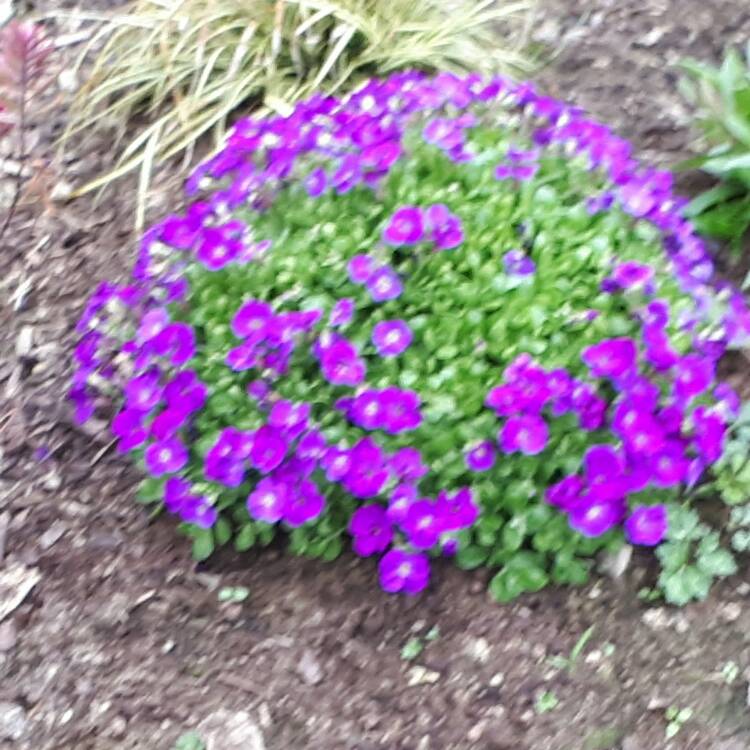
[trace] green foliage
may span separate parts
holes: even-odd
[[[180,736],[174,745],[173,750],[206,750],[206,745],[201,736],[197,732],[191,731]]]
[[[692,718],[693,714],[693,710],[688,707],[684,708],[680,708],[676,706],[671,706],[665,710],[665,718],[668,722],[665,731],[665,736],[667,740],[674,738],[681,730],[684,724]]]
[[[400,653],[401,659],[405,661],[414,661],[422,652],[427,644],[438,639],[439,635],[439,626],[433,626],[427,633],[420,637],[416,636],[409,639],[403,646]]]
[[[245,587],[224,587],[218,591],[218,601],[223,602],[240,603],[246,600],[249,595],[249,590]]]
[[[192,303],[178,310],[179,318],[194,328],[201,344],[191,364],[211,395],[194,422],[196,440],[185,475],[220,513],[213,530],[187,526],[196,559],[206,559],[216,547],[232,542],[238,551],[271,542],[280,527],[249,519],[245,502],[254,485],[249,476],[236,489],[205,480],[202,460],[224,427],[255,430],[266,421],[262,405],[245,394],[252,372],[232,373],[223,361],[236,342],[229,323],[243,299],[269,300],[281,311],[318,309],[327,314],[343,296],[354,299],[354,316],[341,331],[366,360],[368,388],[396,385],[419,392],[424,420],[416,430],[400,435],[378,434],[378,442],[388,454],[408,445],[417,446],[430,470],[419,491],[432,497],[445,488],[472,485],[482,514],[470,530],[458,533],[456,563],[465,570],[485,566],[495,570],[489,591],[501,603],[552,584],[580,585],[587,581],[593,556],[624,543],[620,529],[589,539],[570,529],[567,517],[543,501],[545,489],[562,476],[578,471],[588,446],[608,441],[606,430],[582,431],[573,413],[551,420],[545,457],[507,455],[483,475],[469,472],[463,451],[476,440],[495,440],[499,421],[483,403],[489,388],[501,381],[503,368],[522,353],[531,352],[543,368],[565,368],[574,377],[586,377],[581,350],[610,336],[639,337],[638,311],[647,299],[640,290],[617,296],[602,292],[601,281],[618,261],[634,260],[654,267],[654,295],[669,302],[674,313],[667,326],[673,347],[681,354],[690,350],[691,340],[674,322],[692,303],[676,283],[654,227],[614,207],[606,212],[588,213],[584,201],[608,187],[583,161],[552,152],[540,155],[538,173],[523,184],[495,180],[491,165],[501,162],[509,147],[530,147],[529,136],[481,124],[471,130],[469,147],[479,156],[460,165],[418,136],[425,122],[416,122],[406,139],[410,160],[395,165],[379,185],[377,201],[367,186],[310,197],[299,180],[286,182],[263,213],[240,207],[236,215],[251,228],[251,241],[269,240],[272,244],[262,263],[234,264],[213,271],[196,262],[186,268]],[[386,256],[381,240],[384,225],[399,206],[444,203],[462,218],[465,238],[459,250],[421,254],[394,251],[394,265],[407,283],[399,300],[375,304],[366,289],[347,281],[346,268],[351,257],[366,252]],[[688,522],[695,514],[675,507],[673,529],[659,556],[664,566],[659,585],[671,603],[704,597],[713,578],[733,572],[732,556],[718,546],[718,536]],[[330,406],[347,392],[327,381],[314,357],[302,349],[294,355],[287,374],[274,383],[275,398],[307,403],[328,444],[354,445],[364,433]],[[326,487],[326,510],[319,518],[288,531],[289,548],[295,554],[333,560],[347,543],[347,524],[358,502],[336,484]],[[415,337],[410,347],[398,358],[381,358],[370,342],[374,324],[394,317],[408,321]],[[503,270],[502,254],[527,242],[532,247],[536,273],[524,279]],[[632,504],[678,501],[678,487],[633,494]],[[148,479],[141,492],[145,503],[160,498],[161,481]]]
[[[715,477],[715,486],[724,502],[731,506],[743,504],[750,501],[750,408],[745,404],[735,421],[730,426],[729,432],[721,459],[716,464],[712,470]]]
[[[729,242],[737,255],[741,249],[743,240],[750,225],[750,42],[744,59],[734,48],[728,51],[721,66],[717,67],[695,61],[687,61],[682,65],[688,76],[682,82],[682,89],[691,105],[695,108],[697,122],[704,132],[708,148],[705,155],[689,161],[685,166],[698,167],[721,180],[720,184],[696,198],[688,207],[687,215],[692,218],[699,231]]]
[[[411,661],[417,658],[422,652],[424,648],[424,644],[419,638],[413,637],[408,640],[401,649],[400,655],[402,660]]]
[[[539,694],[535,702],[535,712],[540,715],[554,710],[559,704],[559,700],[553,692],[549,691],[545,691]]]
[[[569,656],[556,655],[549,659],[551,665],[559,669],[564,669],[570,672],[574,671],[577,662],[587,645],[595,630],[595,625],[592,625],[584,631],[572,649]]]
[[[732,534],[731,541],[731,545],[734,550],[739,553],[750,553],[750,504],[732,508],[728,529]]]
[[[320,90],[339,94],[356,86],[363,78],[402,69],[502,72],[520,72],[530,67],[524,51],[529,16],[534,0],[457,0],[448,4],[439,0],[186,0],[136,0],[109,16],[91,16],[102,25],[82,54],[82,59],[99,46],[89,80],[78,93],[66,138],[116,124],[121,138],[115,169],[81,188],[78,194],[102,187],[137,168],[141,173],[137,225],[142,226],[146,194],[154,164],[184,152],[189,159],[198,138],[213,130],[218,146],[229,119],[239,107],[252,107],[287,114],[292,104]],[[133,131],[134,123],[145,121],[146,127]]]
[[[731,552],[721,546],[719,533],[702,523],[697,513],[687,508],[674,505],[669,508],[669,523],[666,541],[658,547],[656,553],[661,563],[662,569],[658,582],[667,602],[681,606],[692,600],[700,600],[705,599],[715,578],[728,576],[736,572],[737,566]]]

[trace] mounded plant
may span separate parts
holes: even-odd
[[[376,556],[383,589],[416,594],[428,584],[431,558],[446,554],[463,568],[494,567],[491,590],[501,602],[553,583],[585,582],[595,553],[630,543],[655,546],[666,540],[662,585],[673,602],[702,596],[713,577],[734,572],[734,560],[691,509],[694,487],[708,487],[740,404],[733,390],[716,379],[717,364],[727,348],[747,342],[750,316],[741,294],[715,276],[712,259],[682,213],[684,202],[673,195],[671,175],[637,164],[627,143],[577,110],[502,78],[406,73],[368,83],[343,102],[320,94],[297,106],[291,115],[239,121],[221,152],[198,168],[185,185],[191,202],[185,214],[168,216],[145,234],[129,285],[103,283],[82,314],[72,397],[81,421],[114,402],[112,431],[146,474],[140,498],[178,516],[200,559],[228,541],[241,551],[283,533],[292,552],[332,560],[350,543],[357,555]]]

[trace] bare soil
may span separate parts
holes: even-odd
[[[292,558],[275,549],[242,555],[222,554],[205,566],[196,566],[169,518],[152,519],[133,501],[138,472],[114,454],[105,425],[74,428],[64,398],[75,322],[92,285],[102,278],[125,278],[134,255],[132,184],[126,182],[97,205],[90,196],[67,204],[24,206],[0,247],[0,750],[169,750],[181,734],[196,727],[215,749],[328,750],[745,750],[750,747],[750,587],[746,572],[717,588],[707,602],[676,610],[642,603],[635,594],[651,574],[638,559],[620,579],[601,577],[583,589],[548,590],[502,607],[485,594],[486,575],[440,566],[429,592],[417,599],[395,598],[378,591],[373,563],[346,555],[331,564]],[[717,60],[725,44],[746,40],[750,34],[750,8],[744,0],[541,0],[543,14],[535,29],[537,40],[560,49],[538,78],[548,93],[580,104],[635,142],[646,160],[672,165],[690,150],[689,116],[677,92],[674,64],[684,55]],[[111,160],[111,143],[104,138],[75,147],[58,167],[56,181],[77,182]],[[65,77],[50,90],[33,123],[42,157],[65,123]],[[179,183],[169,171],[162,174],[151,214],[156,217],[179,198]],[[666,740],[666,707],[692,708],[693,716],[673,739]],[[66,66],[75,55],[76,22],[56,21],[57,30],[68,37],[56,56]],[[437,626],[439,633],[412,662],[401,658],[403,644]],[[251,594],[242,604],[220,603],[217,591],[226,586],[245,586]],[[576,663],[567,669],[552,658],[567,655],[590,626],[593,632]],[[56,10],[67,3],[36,0],[36,10]],[[111,6],[87,0],[85,10]],[[543,692],[550,710],[540,711]]]

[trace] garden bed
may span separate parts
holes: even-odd
[[[249,737],[253,722],[268,748],[526,748],[681,748],[735,750],[750,746],[750,710],[747,705],[750,650],[749,586],[741,575],[717,588],[709,601],[677,611],[641,604],[635,593],[652,579],[637,559],[615,584],[607,577],[583,589],[549,590],[502,607],[486,596],[486,575],[437,566],[430,590],[417,600],[394,598],[374,589],[373,562],[345,556],[333,565],[291,558],[277,550],[217,557],[196,569],[169,519],[150,520],[132,500],[137,476],[128,463],[114,455],[106,430],[73,428],[63,401],[74,324],[94,279],[123,277],[133,258],[131,190],[119,189],[97,207],[85,199],[44,214],[28,210],[19,215],[0,252],[9,269],[2,281],[2,319],[0,427],[4,452],[0,474],[0,512],[9,511],[0,584],[15,571],[18,581],[40,577],[22,605],[0,627],[0,748],[12,717],[25,732],[14,748],[170,748],[179,735],[200,725],[207,739],[215,722],[227,722]],[[651,1],[636,12],[604,0],[585,4],[551,1],[538,33],[542,41],[563,42],[560,55],[540,78],[551,95],[578,103],[634,141],[650,161],[673,163],[688,150],[687,120],[668,66],[685,54],[708,59],[750,30],[750,14],[738,0],[716,3]],[[668,707],[692,708],[693,716],[670,743],[664,740]],[[67,167],[85,174],[109,155],[107,142]],[[228,586],[245,586],[250,594],[243,603],[219,602],[219,591]],[[163,177],[154,217],[177,195],[178,187]],[[593,625],[579,657],[570,664],[571,651]],[[47,140],[61,123],[54,118],[39,129]],[[23,279],[29,280],[25,296],[15,293]],[[733,382],[748,391],[740,373]]]

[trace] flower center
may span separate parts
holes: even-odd
[[[410,562],[403,562],[398,566],[397,571],[398,576],[402,578],[406,578],[410,576],[412,572],[412,566]]]

